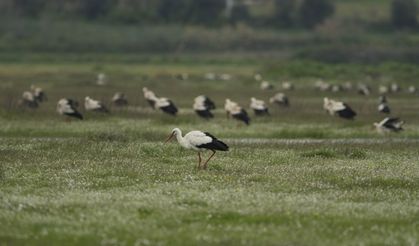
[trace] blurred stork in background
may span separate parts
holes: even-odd
[[[154,92],[150,90],[146,87],[142,87],[144,88],[142,89],[144,97],[149,104],[154,110],[155,108],[155,104],[157,100],[157,97]]]
[[[282,88],[285,90],[294,90],[294,85],[290,82],[283,82],[282,84]]]
[[[260,85],[260,89],[263,90],[272,90],[274,87],[270,82],[266,81],[262,81]]]
[[[367,85],[363,83],[359,83],[358,86],[358,93],[365,96],[369,96],[371,93],[371,88]]]
[[[392,83],[390,89],[391,87],[391,92],[396,93],[400,92],[401,90],[400,84],[399,86],[397,83]]]
[[[356,112],[351,109],[351,107],[345,103],[326,98],[324,98],[324,103],[323,107],[330,115],[334,116],[338,116],[345,119],[353,119],[357,115]]]
[[[95,100],[89,97],[85,97],[85,104],[84,102],[85,110],[87,111],[91,111],[105,113],[109,113],[109,111],[101,101]]]
[[[415,94],[417,92],[417,88],[416,87],[412,85],[413,86],[409,86],[408,89],[408,93]]]
[[[157,97],[151,90],[147,90],[149,89],[145,87],[143,89],[144,96],[149,103],[152,107],[154,109],[159,109],[165,113],[170,114],[168,115],[176,116],[178,110],[174,103],[170,99],[163,97]]]
[[[390,90],[388,86],[386,85],[380,85],[378,88],[379,95],[380,94],[385,95],[383,94],[388,94]]]
[[[314,85],[315,89],[323,92],[325,91],[329,91],[331,87],[332,86],[328,83],[327,83],[320,79],[321,80],[317,80]]]
[[[387,103],[387,99],[386,96],[383,95],[379,97],[378,111],[381,113],[389,114],[390,112],[390,108]]]
[[[251,124],[250,123],[250,119],[245,109],[238,105],[238,103],[234,102],[229,99],[226,99],[225,103],[225,107],[224,107],[227,114],[227,117],[231,116],[235,119],[243,122],[247,125]]]
[[[287,107],[289,106],[289,100],[287,96],[283,93],[278,93],[269,99],[270,103],[275,103],[280,106]]]
[[[377,131],[380,133],[399,132],[404,129],[402,127],[402,126],[404,123],[404,121],[400,121],[399,118],[393,118],[387,117],[380,122],[378,122],[374,123],[374,127],[375,125]]]
[[[82,120],[83,118],[83,116],[77,111],[78,103],[71,99],[63,98],[59,100],[57,104],[57,111],[60,115],[64,115],[70,117],[76,118]]]
[[[34,95],[31,91],[26,91],[24,92],[23,92],[21,100],[19,100],[18,104],[21,106],[33,109],[38,108],[39,104]]]
[[[128,101],[124,93],[118,92],[112,97],[112,101],[113,105],[118,106],[116,107],[120,107],[127,106],[128,105]]]
[[[97,79],[96,84],[101,86],[106,85],[108,81],[107,77],[104,73],[100,73],[97,75]]]
[[[256,116],[262,116],[269,115],[269,113],[268,108],[263,100],[259,100],[253,97],[251,99],[250,108],[253,109],[254,112]]]
[[[213,110],[216,108],[214,103],[211,99],[206,96],[202,95],[199,96],[194,99],[193,109],[197,114],[197,115],[205,119],[209,119],[214,117],[214,116],[211,111],[212,110]]]
[[[36,85],[31,85],[31,91],[37,102],[43,102],[47,100],[46,94],[45,93],[42,88],[38,87],[34,86]]]

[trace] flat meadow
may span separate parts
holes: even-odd
[[[417,84],[414,65],[388,63],[380,65],[328,64],[295,61],[281,62],[230,57],[197,59],[187,58],[111,62],[112,58],[99,62],[11,62],[0,65],[0,245],[98,245],[391,245],[419,245],[419,97],[405,92],[407,86]],[[230,145],[230,152],[218,152],[206,171],[195,170],[197,155],[184,149],[175,143],[162,144],[174,127],[180,127],[185,133],[196,129],[210,132]],[[296,88],[292,91],[283,91],[289,96],[291,105],[288,109],[269,104],[271,116],[257,119],[248,108],[252,121],[249,127],[227,118],[223,108],[225,98],[231,98],[247,109],[252,96],[266,101],[279,90],[282,81],[292,81]],[[398,134],[379,135],[371,125],[386,116],[377,112],[378,96],[377,85],[399,82],[404,91],[387,95],[392,114],[406,121],[405,130]],[[171,98],[180,109],[178,117],[168,116],[149,108],[140,90],[145,86],[162,96]],[[312,84],[320,78],[331,83],[366,82],[374,89],[371,96],[360,96],[355,89],[336,93],[315,91]],[[347,102],[358,114],[355,120],[347,121],[327,115],[322,108],[323,96]],[[23,91],[33,84],[42,87],[49,99],[34,110],[20,108],[17,103]],[[82,121],[67,121],[55,112],[57,101],[64,96],[80,101],[80,111],[86,118]],[[209,96],[216,103],[215,118],[208,121],[198,118],[192,110],[193,98],[202,94]],[[109,115],[86,112],[82,108],[85,95],[104,101],[111,110]],[[127,94],[129,107],[113,108],[109,99],[118,91]],[[259,72],[276,87],[271,91],[262,91],[252,76]],[[203,75],[210,73],[231,74],[231,80],[206,80]],[[96,85],[96,75],[102,72],[108,76],[109,82],[103,86]],[[176,79],[177,74],[188,73],[188,80]]]

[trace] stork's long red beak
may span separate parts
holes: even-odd
[[[165,141],[164,143],[166,143],[172,139],[174,135],[174,131]]]

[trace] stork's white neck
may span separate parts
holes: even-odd
[[[185,148],[189,149],[190,147],[189,143],[188,142],[182,135],[182,133],[180,129],[176,128],[173,131],[175,132],[176,138],[180,145],[184,147]]]

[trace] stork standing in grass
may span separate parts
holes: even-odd
[[[198,163],[197,168],[207,169],[208,163],[215,154],[217,150],[220,151],[228,151],[229,147],[223,142],[219,140],[208,132],[196,131],[192,131],[188,133],[183,137],[180,128],[174,128],[171,134],[164,143],[166,143],[175,136],[177,140],[182,147],[196,151],[197,151],[198,155]],[[213,152],[208,159],[202,164],[201,152],[206,151],[204,150],[209,150]]]
[[[262,81],[260,85],[260,89],[263,90],[270,90],[274,89],[274,87],[270,82],[266,81]]]
[[[46,94],[45,93],[42,88],[34,86],[33,84],[31,87],[32,94],[34,95],[36,101],[39,102],[43,102],[47,100]]]
[[[262,116],[269,115],[269,113],[268,108],[263,100],[259,100],[253,97],[251,99],[250,108],[253,109],[254,112],[256,116]]]
[[[271,100],[269,100],[271,104],[274,103],[275,103],[280,106],[287,107],[289,106],[289,100],[287,96],[283,93],[278,93],[269,99]]]
[[[121,107],[126,106],[128,105],[128,101],[124,93],[118,92],[112,97],[112,103],[116,106]]]
[[[19,102],[19,105],[25,106],[26,107],[31,108],[33,109],[38,108],[39,104],[34,95],[31,91],[26,91],[22,94],[22,98]]]
[[[211,111],[212,110],[216,108],[214,103],[211,99],[206,96],[202,95],[199,96],[194,99],[193,109],[197,114],[197,115],[205,119],[209,119],[214,117],[214,116]]]
[[[388,106],[386,97],[383,95],[379,97],[379,103],[378,108],[377,108],[380,113],[390,114],[388,113],[390,113],[390,107]]]
[[[57,112],[61,115],[63,115],[75,118],[82,120],[83,118],[83,117],[77,110],[78,103],[71,99],[63,98],[59,100],[57,104]]]
[[[144,97],[149,104],[153,109],[155,109],[155,105],[157,98],[157,97],[154,92],[150,90],[146,87],[143,87],[143,91]]]
[[[404,129],[402,127],[402,126],[404,123],[404,121],[400,121],[399,118],[394,118],[386,117],[385,119],[380,122],[376,123],[374,123],[374,125],[379,133],[399,132]]]
[[[92,111],[105,113],[109,113],[109,111],[104,105],[101,101],[96,100],[89,98],[91,97],[86,97],[85,100],[85,104],[84,104],[86,111]]]
[[[413,86],[409,86],[408,89],[408,93],[415,94],[417,92],[417,88],[416,87],[412,85]]]
[[[361,83],[359,84],[358,85],[358,93],[365,96],[369,96],[371,93],[371,89],[368,85]]]
[[[170,99],[162,97],[163,98],[157,98],[155,102],[154,107],[157,109],[159,109],[165,113],[173,116],[177,116],[176,115],[178,111],[177,107],[175,105]]]
[[[357,115],[355,111],[352,110],[350,106],[345,103],[326,98],[324,98],[324,103],[323,107],[330,115],[334,116],[338,116],[345,119],[352,119]]]
[[[231,101],[230,99],[226,99],[225,105],[225,109],[227,114],[227,117],[231,116],[235,119],[243,122],[247,125],[251,124],[250,123],[250,119],[246,111],[235,102]]]

